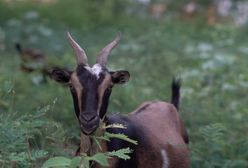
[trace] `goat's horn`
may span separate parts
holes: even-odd
[[[74,51],[74,53],[76,56],[77,65],[78,64],[83,64],[87,65],[88,64],[87,57],[85,52],[79,45],[72,37],[69,32],[67,32],[67,36],[68,40],[72,47]]]
[[[101,64],[102,65],[106,65],[107,63],[107,61],[108,57],[114,47],[115,48],[117,46],[121,36],[120,32],[119,32],[113,41],[108,44],[108,45],[104,47],[98,55],[97,59],[97,63]]]

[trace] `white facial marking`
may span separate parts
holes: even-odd
[[[168,158],[166,150],[161,150],[162,160],[163,158],[163,163],[162,168],[168,168],[169,166],[169,158]]]
[[[98,79],[101,72],[102,72],[102,68],[100,64],[95,64],[92,68],[88,66],[85,66],[85,67],[89,72],[97,77],[97,79]]]

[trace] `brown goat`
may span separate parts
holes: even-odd
[[[32,61],[37,62],[41,62],[41,63],[45,61],[45,53],[44,53],[41,51],[36,49],[28,48],[22,49],[24,48],[22,48],[20,43],[16,43],[15,46],[16,49],[21,57],[21,60],[24,62]]]
[[[163,101],[149,102],[145,102],[133,112],[130,113],[126,116],[118,115],[106,116],[109,99],[113,85],[126,83],[129,79],[130,75],[127,71],[109,71],[106,67],[108,57],[111,51],[118,43],[120,39],[120,34],[100,52],[97,58],[97,62],[94,66],[90,67],[87,61],[87,57],[84,51],[68,33],[68,39],[74,51],[78,65],[75,71],[68,71],[59,69],[52,71],[52,77],[57,81],[69,85],[73,99],[75,112],[79,122],[81,130],[81,138],[80,153],[94,154],[97,152],[111,151],[129,147],[133,150],[130,160],[125,160],[114,158],[109,160],[110,165],[109,168],[190,168],[189,157],[189,151],[187,145],[188,139],[186,130],[177,110],[179,106],[180,90],[180,82],[173,79],[172,88],[172,99],[170,104]],[[119,139],[113,138],[109,142],[102,141],[100,150],[92,141],[89,135],[95,132],[101,122],[108,124],[118,123],[126,126],[127,129],[109,128],[105,131],[112,133],[121,133],[138,142],[137,146]],[[102,167],[94,163],[93,167]]]
[[[20,56],[20,69],[24,72],[28,73],[35,72],[39,72],[43,77],[43,81],[47,82],[47,77],[50,77],[52,68],[53,69],[60,69],[60,68],[56,66],[52,66],[48,67],[46,64],[46,54],[43,52],[39,50],[31,48],[22,48],[21,44],[19,43],[15,43],[15,47],[17,51]]]

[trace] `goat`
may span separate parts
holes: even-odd
[[[20,43],[15,43],[15,47],[21,57],[21,58],[23,62],[31,61],[40,62],[44,62],[45,60],[45,53],[44,53],[41,51],[36,49],[28,48],[23,49]]]
[[[54,80],[69,86],[73,98],[75,113],[79,122],[81,133],[81,141],[79,153],[83,153],[94,154],[100,151],[110,151],[117,150],[128,147],[132,149],[131,159],[127,160],[112,158],[109,160],[110,168],[190,168],[189,154],[189,150],[187,146],[188,139],[186,130],[178,112],[180,93],[180,81],[173,79],[172,86],[172,94],[171,103],[160,101],[154,101],[145,102],[139,106],[136,110],[130,113],[126,116],[118,115],[107,116],[106,114],[110,95],[114,84],[123,84],[129,81],[130,75],[128,71],[121,70],[117,71],[109,71],[106,66],[108,57],[113,49],[118,43],[120,39],[119,33],[115,39],[102,49],[97,58],[96,64],[91,67],[89,66],[85,52],[77,43],[68,32],[67,37],[75,53],[77,64],[75,71],[71,71],[59,69],[54,70],[51,75]],[[117,123],[125,125],[128,129],[108,128],[106,132],[115,133],[121,133],[126,135],[130,138],[138,141],[138,145],[134,145],[122,140],[113,138],[108,142],[101,142],[101,149],[97,148],[92,142],[90,135],[94,133],[99,126],[100,121],[106,123],[107,125]],[[94,162],[93,168],[102,167]]]
[[[47,80],[46,76],[50,77],[51,73],[51,69],[60,69],[56,66],[57,67],[53,66],[50,67],[46,66],[46,54],[43,52],[39,50],[31,48],[22,48],[21,44],[19,43],[15,43],[15,47],[21,59],[20,68],[23,72],[29,73],[34,72],[39,72],[42,76],[45,83]],[[33,66],[30,66],[31,65]]]

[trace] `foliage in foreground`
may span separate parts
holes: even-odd
[[[21,167],[40,167],[44,161],[55,156],[70,157],[76,149],[75,142],[79,142],[79,129],[73,110],[72,101],[68,91],[49,80],[48,83],[38,83],[39,73],[26,74],[19,71],[19,59],[13,48],[13,42],[18,41],[22,42],[25,47],[29,47],[42,49],[48,53],[48,63],[73,69],[74,65],[72,52],[64,36],[65,30],[70,30],[77,39],[85,48],[91,62],[95,61],[95,57],[100,49],[120,30],[124,34],[121,43],[112,53],[108,64],[111,70],[122,69],[129,70],[132,77],[128,85],[114,88],[109,109],[110,112],[126,112],[131,111],[143,101],[158,99],[163,100],[170,100],[170,84],[172,76],[178,74],[183,78],[181,107],[180,112],[189,132],[192,163],[193,168],[225,167],[230,168],[247,168],[248,149],[247,134],[248,124],[247,120],[248,116],[247,100],[248,78],[247,67],[248,67],[247,27],[238,28],[233,25],[218,23],[212,27],[204,24],[201,17],[197,20],[185,21],[179,19],[155,21],[147,20],[132,20],[133,18],[119,19],[119,25],[109,24],[101,26],[91,18],[91,23],[95,24],[93,30],[82,20],[72,19],[72,15],[68,15],[64,12],[56,12],[43,6],[40,10],[35,11],[27,6],[26,8],[12,6],[13,13],[9,12],[4,6],[0,6],[1,10],[0,37],[0,49],[1,53],[0,70],[0,86],[1,90],[0,107],[0,167],[11,167],[11,163]],[[39,109],[46,108],[47,104],[51,104],[49,110],[39,117]],[[54,21],[49,18],[62,18]],[[53,100],[57,100],[55,106],[53,107]],[[31,143],[31,148],[27,145]]]
[[[0,167],[39,167],[39,162],[43,162],[52,153],[49,150],[49,144],[57,138],[56,136],[60,136],[60,138],[63,138],[62,128],[60,124],[48,119],[46,115],[48,111],[52,111],[56,101],[52,103],[38,109],[32,113],[24,114],[18,110],[14,110],[15,108],[14,103],[15,105],[15,92],[13,83],[9,81],[5,81],[3,86],[0,89],[0,129]],[[60,141],[56,140],[59,145]]]
[[[108,159],[115,157],[126,160],[131,158],[127,155],[131,153],[131,150],[128,148],[124,148],[117,151],[108,152],[104,153],[99,152],[92,156],[88,156],[84,155],[75,157],[71,159],[69,158],[59,156],[52,158],[51,158],[44,163],[42,167],[43,168],[61,167],[78,168],[90,168],[91,166],[90,161],[93,161],[98,164],[105,167],[110,165],[109,164]]]
[[[109,141],[114,138],[120,139],[124,141],[126,141],[135,145],[138,145],[137,141],[131,139],[125,135],[123,134],[119,134],[107,133],[106,128],[110,128],[127,129],[124,125],[116,123],[116,124],[109,125],[101,124],[101,125],[96,132],[94,135],[90,136],[90,137],[96,145],[102,152],[98,152],[94,155],[90,156],[85,153],[81,153],[80,156],[75,157],[71,159],[64,157],[57,157],[51,158],[44,163],[42,167],[43,168],[48,168],[60,166],[74,168],[80,167],[81,168],[90,168],[91,166],[91,162],[89,161],[93,161],[104,167],[109,166],[109,164],[108,160],[113,157],[125,160],[131,159],[130,158],[129,154],[133,151],[129,148],[123,148],[116,151],[112,151],[108,152],[108,151],[103,152],[100,143],[100,141]],[[102,135],[98,134],[97,132],[103,132]]]

